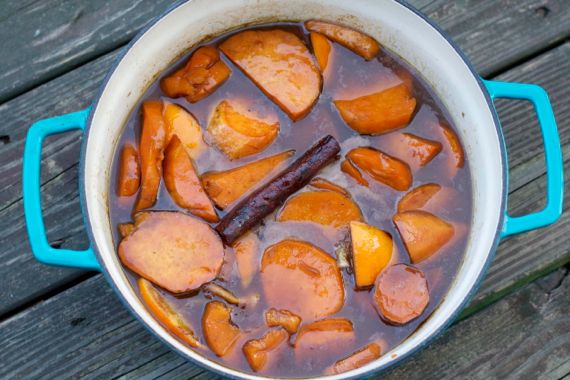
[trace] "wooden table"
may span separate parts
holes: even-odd
[[[30,253],[23,216],[21,188],[21,157],[27,129],[35,120],[87,108],[107,70],[123,46],[152,17],[161,13],[172,1],[163,0],[0,0],[0,278],[0,379],[89,377],[164,378],[210,378],[214,375],[187,362],[169,350],[134,320],[114,295],[100,274],[77,270],[47,267],[36,262]],[[557,379],[570,376],[570,244],[570,213],[566,213],[558,223],[545,229],[516,236],[503,241],[481,289],[461,317],[439,340],[385,376],[390,379],[461,378],[538,378]],[[444,28],[457,42],[485,78],[536,83],[549,91],[558,122],[566,170],[570,174],[570,0],[416,0],[411,2]],[[48,139],[44,146],[41,182],[44,212],[50,242],[55,247],[80,248],[87,245],[78,199],[77,183],[80,133],[71,133]],[[512,214],[526,213],[543,207],[545,195],[544,154],[536,120],[529,103],[499,100],[498,107],[508,144],[510,172],[510,210]],[[565,205],[568,206],[568,178],[567,173]]]

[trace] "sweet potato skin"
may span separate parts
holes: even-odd
[[[379,358],[382,354],[382,350],[379,344],[375,343],[371,343],[367,345],[356,351],[347,357],[337,361],[333,366],[326,370],[326,374],[338,374],[346,372],[363,366]]]
[[[140,184],[140,168],[138,160],[138,154],[136,148],[130,144],[126,144],[121,151],[119,166],[119,171],[117,185],[117,195],[121,197],[126,197],[133,196],[138,191]]]
[[[350,222],[350,228],[352,251],[352,258],[355,282],[356,288],[366,288],[372,286],[378,275],[382,270],[388,266],[392,258],[393,248],[393,244],[391,236],[387,233],[373,226],[359,222]]]
[[[252,369],[256,372],[262,371],[267,364],[269,354],[287,341],[288,335],[284,329],[279,328],[268,331],[264,336],[259,339],[250,340],[245,343],[242,350],[246,358]]]
[[[410,188],[413,182],[413,178],[411,170],[408,164],[394,157],[375,149],[367,147],[361,147],[350,150],[347,154],[346,157],[354,166],[368,174],[372,178],[377,181],[389,186],[398,191],[404,191]]]
[[[220,44],[220,48],[224,54],[248,76],[253,82],[293,120],[299,120],[308,113],[320,95],[322,80],[321,74],[313,58],[305,44],[294,34],[280,29],[273,29],[269,30],[248,30],[235,34]]]
[[[231,322],[231,311],[224,303],[217,301],[213,301],[206,304],[202,319],[202,327],[205,339],[208,346],[217,356],[222,357],[229,353],[242,334],[239,328]]]

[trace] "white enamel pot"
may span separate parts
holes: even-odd
[[[450,324],[473,295],[492,259],[499,240],[507,235],[541,227],[557,221],[562,211],[562,156],[553,112],[544,89],[534,85],[483,81],[458,48],[432,23],[405,3],[394,0],[192,0],[179,3],[155,20],[128,45],[109,72],[91,108],[79,112],[39,121],[30,128],[25,148],[23,177],[25,214],[32,249],[37,259],[47,264],[87,268],[102,271],[124,304],[143,325],[182,356],[217,373],[236,378],[261,378],[226,367],[202,356],[177,340],[155,320],[143,305],[128,281],[114,248],[109,213],[110,172],[114,154],[128,116],[140,97],[158,75],[194,45],[206,38],[245,25],[279,21],[301,21],[309,19],[321,19],[341,23],[366,32],[414,66],[433,88],[449,112],[463,141],[472,175],[473,211],[471,231],[463,261],[449,292],[427,321],[399,345],[374,362],[341,375],[326,377],[333,379],[370,375],[399,363],[430,342]],[[47,241],[41,214],[39,173],[42,140],[48,135],[73,129],[84,129],[80,168],[80,196],[91,247],[83,252],[51,248]],[[500,124],[492,103],[494,97],[525,99],[534,103],[545,145],[548,179],[546,207],[539,212],[521,217],[511,217],[505,214],[508,185],[506,150]]]

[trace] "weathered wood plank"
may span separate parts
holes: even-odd
[[[107,52],[128,41],[148,20],[164,11],[171,2],[166,0],[139,0],[135,1],[121,0],[98,2],[83,0],[66,1],[62,0],[26,1],[9,0],[5,2],[0,20],[0,51],[4,52],[0,72],[0,103]],[[570,9],[564,0],[522,0],[515,2],[508,0],[475,0],[450,2],[446,0],[414,0],[409,2],[424,12],[450,34],[471,58],[482,74],[487,75],[531,55],[547,46],[563,41],[570,33],[570,25],[566,21],[570,16]]]

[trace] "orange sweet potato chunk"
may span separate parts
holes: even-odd
[[[151,207],[155,204],[161,179],[163,154],[166,143],[166,129],[162,114],[162,102],[158,101],[145,101],[142,106],[142,128],[139,148],[141,169],[141,185],[138,199],[135,205],[135,211],[139,211]]]
[[[341,275],[334,258],[310,243],[293,240],[284,240],[267,248],[264,253],[261,265],[261,277],[263,289],[268,306],[278,309],[286,309],[298,315],[304,320],[311,320],[333,314],[340,310],[344,303],[344,288]]]
[[[313,20],[305,22],[305,27],[311,32],[321,33],[330,39],[340,44],[366,59],[366,60],[370,60],[377,56],[380,49],[379,43],[371,37],[363,33],[347,27],[321,21]]]
[[[412,173],[409,165],[402,161],[378,150],[366,147],[360,147],[351,150],[347,153],[346,157],[354,166],[367,174],[373,179],[386,185],[391,187],[396,190],[401,191],[409,189],[413,181]]]
[[[303,41],[293,33],[278,29],[270,30],[248,30],[235,34],[221,44],[220,48],[227,57],[235,64],[273,101],[295,121],[300,119],[308,113],[318,98],[321,90],[322,82],[321,74],[312,56]]]
[[[255,372],[259,372],[267,365],[270,354],[276,350],[280,346],[287,341],[288,335],[284,329],[280,328],[278,329],[270,330],[261,338],[247,341],[243,346],[242,350],[247,360],[251,367]]]
[[[463,168],[465,161],[465,156],[464,151],[458,136],[454,130],[446,124],[440,123],[440,126],[443,137],[444,142],[444,146],[443,150],[445,154],[449,157],[449,164],[448,162],[450,177],[453,178],[459,169]]]
[[[177,311],[173,307],[160,293],[151,283],[143,278],[139,278],[137,282],[142,299],[146,306],[157,319],[161,323],[172,333],[184,342],[193,347],[202,347],[202,345],[196,336],[188,321]]]
[[[334,103],[342,118],[348,126],[361,134],[368,134],[373,135],[380,134],[404,127],[411,121],[412,115],[416,107],[416,100],[405,83],[403,83],[382,91],[375,93],[358,97],[350,100],[335,100]]]
[[[363,220],[361,212],[357,204],[349,197],[335,191],[306,191],[295,195],[288,199],[277,216],[277,220],[281,222],[290,221],[297,221],[310,222],[335,228],[340,228],[346,226],[352,221],[359,221]]]
[[[453,238],[455,232],[453,225],[428,212],[417,210],[399,213],[393,216],[393,220],[413,263],[418,263],[427,259],[436,253]]]
[[[276,138],[279,132],[279,123],[261,119],[234,103],[224,100],[217,105],[209,122],[207,130],[217,148],[221,151],[229,158],[233,160],[259,153],[271,145]]]
[[[222,61],[216,48],[211,46],[205,46],[196,50],[192,55],[184,67],[177,71],[173,74],[162,79],[160,85],[163,92],[170,98],[185,97],[191,103],[195,103],[211,94],[229,78],[231,71],[227,65]]]
[[[117,195],[123,197],[128,197],[133,195],[138,191],[140,183],[140,168],[138,160],[138,154],[135,147],[130,144],[127,144],[122,148],[120,157],[118,178],[117,185]]]
[[[360,172],[350,161],[346,159],[342,161],[340,166],[342,171],[350,176],[354,179],[360,184],[364,186],[368,187],[369,185],[368,181],[364,178]]]
[[[310,35],[311,42],[313,49],[314,54],[316,58],[322,73],[324,73],[328,65],[329,60],[331,52],[332,46],[331,42],[323,35],[315,32],[311,32]]]
[[[173,136],[177,136],[180,140],[191,158],[196,159],[204,152],[207,147],[203,139],[202,131],[198,122],[193,115],[177,104],[171,103],[164,103],[163,115],[167,131],[167,141],[169,142]]]
[[[256,234],[250,231],[238,239],[233,245],[235,255],[241,283],[243,288],[248,287],[256,273],[259,271],[259,255],[260,257],[259,249],[260,241]]]
[[[163,164],[163,172],[165,184],[168,191],[177,205],[210,222],[217,222],[218,218],[213,205],[203,188],[191,158],[188,154],[177,136],[174,135],[166,149]]]
[[[148,212],[139,218],[135,218],[136,230],[122,240],[119,245],[118,252],[122,263],[129,269],[148,280],[172,293],[183,294],[196,290],[203,284],[216,278],[222,266],[224,257],[224,249],[220,237],[208,224],[194,217],[178,212]]]
[[[290,334],[295,334],[297,331],[302,320],[299,316],[287,310],[279,310],[272,308],[265,312],[265,319],[267,326],[272,327],[282,327]]]
[[[356,288],[366,288],[372,286],[376,278],[383,269],[387,267],[392,258],[393,248],[393,244],[391,235],[373,226],[359,222],[350,222],[350,232],[352,248],[352,260]]]
[[[327,319],[322,319],[303,326],[300,330],[294,344],[296,352],[302,355],[306,354],[310,351],[321,351],[345,345],[350,343],[354,340],[355,336],[352,322],[345,318],[331,318]]]
[[[390,136],[390,145],[394,148],[394,155],[405,161],[415,169],[425,166],[441,152],[442,148],[442,144],[437,141],[426,139],[410,133],[403,133]]]
[[[380,345],[376,343],[371,343],[353,353],[347,357],[337,361],[336,363],[325,372],[328,374],[338,374],[346,372],[355,369],[359,368],[377,359],[381,356],[382,352]]]
[[[201,179],[204,187],[209,196],[219,208],[224,209],[239,199],[246,193],[255,187],[270,174],[275,172],[284,166],[285,162],[294,155],[294,151],[290,150],[234,168],[229,170],[217,172],[208,172],[202,175]]]
[[[240,330],[231,320],[231,310],[224,303],[217,301],[213,301],[206,304],[202,318],[202,327],[205,339],[208,346],[217,356],[222,357],[229,353],[236,342],[242,335]]]
[[[338,185],[332,182],[320,177],[316,177],[311,180],[309,184],[313,187],[318,189],[331,191],[335,191],[345,196],[350,197],[350,195],[345,189]]]
[[[414,210],[421,209],[429,203],[442,189],[440,185],[433,183],[429,183],[417,187],[413,189],[400,199],[398,203],[398,212],[402,212]]]

